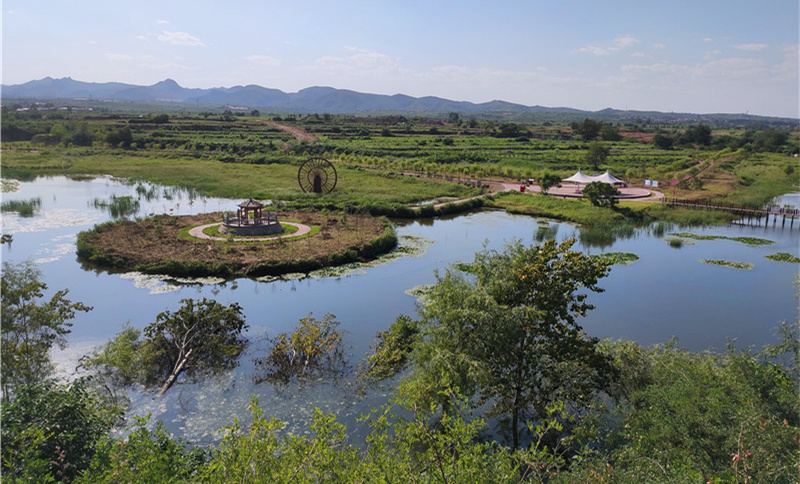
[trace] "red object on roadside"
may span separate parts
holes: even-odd
[[[525,187],[526,186],[522,185],[520,187],[520,192],[523,193],[525,192]]]

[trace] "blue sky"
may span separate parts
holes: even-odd
[[[183,86],[203,88],[252,84],[293,92],[316,85],[381,94],[429,95],[478,103],[497,99],[524,104],[596,110],[607,108],[703,113],[721,112],[800,117],[798,78],[799,0],[590,1],[484,0],[323,1],[85,0],[5,0],[2,4],[2,84],[17,84],[49,76],[92,82],[118,81],[146,86],[170,77]]]

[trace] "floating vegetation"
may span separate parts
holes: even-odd
[[[35,215],[41,207],[41,198],[37,197],[29,200],[11,200],[2,202],[2,212],[13,212],[17,213],[22,217],[31,217]]]
[[[678,238],[680,237],[668,237],[663,239],[668,243],[670,247],[678,249],[683,247],[685,245],[695,245],[695,242],[693,240]]]
[[[612,265],[629,265],[639,260],[639,256],[635,254],[631,253],[621,252],[610,252],[595,255],[591,257],[593,257],[607,262]]]
[[[18,191],[21,185],[19,181],[11,179],[1,179],[0,183],[2,187],[2,193],[10,193]]]
[[[177,278],[164,275],[150,275],[137,272],[122,273],[120,278],[132,280],[136,288],[149,289],[151,294],[162,294],[177,291],[186,285],[192,284],[207,285],[216,285],[225,284],[225,280],[217,277]]]
[[[768,259],[774,261],[781,262],[800,263],[800,258],[792,254],[786,253],[775,253],[777,254],[772,254],[765,256]]]
[[[674,233],[673,236],[678,237],[697,240],[731,240],[753,246],[764,245],[773,245],[775,242],[771,240],[752,237],[733,237],[710,235],[703,235],[687,233]]]
[[[151,294],[162,294],[180,290],[180,285],[174,284],[170,284],[165,281],[164,276],[143,274],[138,272],[129,272],[120,275],[121,279],[128,279],[133,281],[134,287],[142,289],[148,289]]]
[[[434,286],[431,284],[425,284],[413,287],[405,291],[405,294],[417,298],[420,303],[424,304],[426,299]]]
[[[755,246],[764,245],[773,245],[776,243],[772,240],[750,237],[733,237],[729,239],[735,241],[749,245]]]
[[[366,268],[380,265],[374,261],[369,263],[349,263],[341,266],[329,267],[313,271],[309,273],[309,277],[317,279],[328,278],[341,278],[353,275],[366,274]]]
[[[424,254],[430,242],[421,237],[413,236],[400,236],[398,239],[398,246],[395,250],[372,261],[351,263],[339,266],[325,268],[313,271],[307,275],[310,277],[319,279],[324,278],[341,278],[353,275],[365,274],[367,269],[381,266],[402,257],[418,257]],[[256,280],[262,281],[263,277]],[[272,281],[266,280],[263,282],[270,282]]]
[[[702,259],[701,262],[706,264],[723,266],[737,269],[746,270],[750,270],[754,268],[754,264],[746,262],[740,261],[714,260]]]
[[[107,210],[114,219],[126,217],[136,214],[140,208],[140,201],[130,196],[123,196],[119,197],[112,195],[111,199],[107,201],[99,198],[95,198],[92,203],[94,207]]]

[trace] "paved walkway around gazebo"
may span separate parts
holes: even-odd
[[[189,230],[189,235],[200,239],[222,241],[232,240],[235,241],[258,241],[273,240],[296,237],[308,234],[311,230],[310,226],[298,223],[288,222],[279,222],[283,225],[290,225],[299,229],[295,232],[278,236],[243,237],[237,237],[234,235],[232,239],[227,236],[213,236],[205,234],[204,230],[209,227],[221,225],[221,222],[216,222],[195,227]]]

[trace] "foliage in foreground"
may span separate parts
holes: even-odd
[[[1,288],[2,294],[2,375],[2,390],[4,395],[8,395],[21,385],[39,382],[51,375],[53,369],[49,357],[49,351],[55,345],[63,348],[66,342],[65,337],[70,331],[71,323],[77,311],[88,311],[92,308],[81,303],[74,303],[67,299],[68,290],[59,290],[48,300],[42,300],[47,287],[42,281],[42,272],[29,261],[17,264],[3,263]]]
[[[636,483],[642,482],[791,483],[800,478],[800,397],[797,376],[765,357],[786,351],[797,365],[796,340],[794,350],[779,344],[762,355],[741,351],[691,353],[670,344],[647,349],[630,342],[605,342],[600,346],[621,372],[615,389],[622,397],[609,414],[593,406],[579,414],[567,412],[563,400],[550,405],[538,423],[530,427],[530,444],[513,451],[490,438],[483,418],[470,417],[464,400],[445,385],[439,390],[455,403],[449,413],[435,413],[432,407],[416,406],[401,419],[388,409],[374,411],[364,418],[370,429],[363,441],[355,442],[333,416],[317,411],[309,432],[291,436],[282,432],[283,422],[265,416],[254,400],[252,424],[245,426],[236,421],[226,429],[224,441],[208,449],[195,448],[170,436],[162,427],[137,418],[122,438],[108,434],[108,421],[98,417],[96,402],[81,384],[32,386],[19,393],[19,400],[3,401],[3,477],[10,482],[51,482],[100,483],[357,482],[523,482],[544,483],[601,482]],[[53,458],[56,444],[62,458]],[[787,335],[796,338],[796,328]]]

